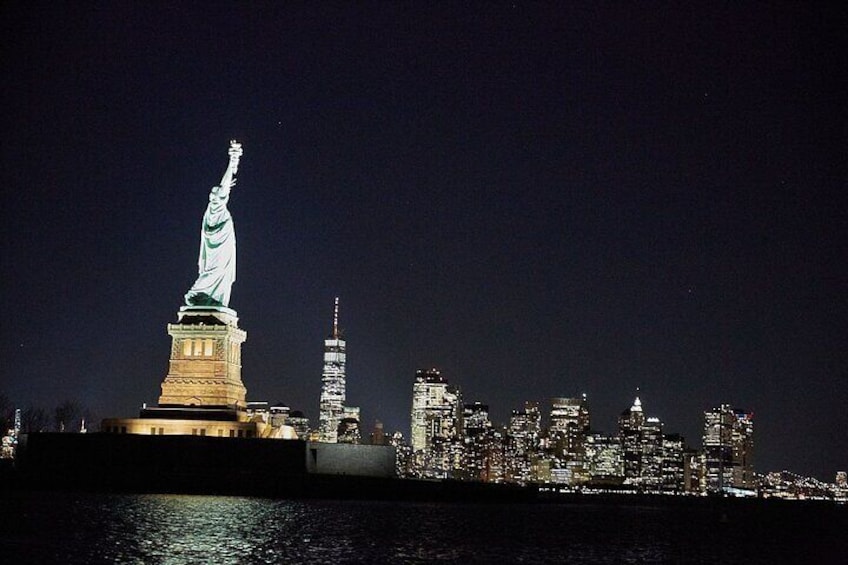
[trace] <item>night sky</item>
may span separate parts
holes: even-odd
[[[467,401],[486,402],[501,423],[526,400],[540,400],[547,414],[550,397],[588,394],[593,428],[609,432],[638,389],[647,414],[700,447],[704,411],[725,402],[754,412],[757,471],[786,469],[827,479],[848,466],[847,156],[845,10],[800,4],[682,5],[589,2],[564,6],[479,3],[198,3],[193,7],[162,2],[55,3],[3,2],[0,8],[3,202],[2,241],[2,368],[0,388],[17,406],[53,406],[74,399],[102,416],[134,417],[143,401],[155,405],[167,370],[170,340],[166,332],[197,273],[199,229],[209,190],[224,172],[230,138],[244,142],[244,155],[230,203],[238,240],[238,273],[231,300],[249,337],[243,348],[243,377],[250,400],[281,401],[317,420],[323,341],[331,328],[333,298],[338,294],[348,347],[347,404],[360,406],[366,434],[376,418],[407,435],[415,369],[437,366]]]

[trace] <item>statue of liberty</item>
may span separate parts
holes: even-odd
[[[236,181],[235,177],[242,152],[241,144],[232,139],[228,152],[229,163],[219,185],[212,188],[209,195],[209,203],[203,217],[198,265],[199,271],[198,278],[185,296],[185,303],[190,306],[219,306],[228,307],[232,285],[236,278],[236,243],[233,222],[227,206],[230,192]]]

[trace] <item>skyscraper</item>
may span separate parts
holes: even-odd
[[[620,484],[623,480],[623,458],[622,447],[618,437],[599,433],[592,433],[587,436],[586,455],[589,472],[592,481],[598,483],[607,483]]]
[[[585,450],[586,438],[590,428],[589,412],[586,396],[572,398],[553,398],[550,416],[549,441],[550,446],[553,451],[553,474],[556,482],[568,484],[578,484],[588,479],[585,457]]]
[[[487,480],[488,456],[492,424],[489,418],[489,406],[480,402],[464,404],[463,410],[462,427],[463,455],[460,477],[469,480]]]
[[[637,395],[631,408],[622,412],[619,418],[619,435],[622,446],[624,461],[624,479],[630,483],[638,482],[641,472],[642,449],[641,440],[641,429],[645,422],[645,418],[640,399]]]
[[[358,444],[362,443],[361,439],[360,420],[360,411],[359,407],[344,406],[342,418],[339,424],[337,442],[339,443]]]
[[[346,356],[346,343],[340,332],[338,324],[339,304],[339,298],[335,297],[332,333],[324,341],[324,361],[322,379],[322,389],[319,406],[319,441],[333,443],[338,442],[338,429],[344,414],[346,378],[345,372]]]
[[[463,405],[463,417],[462,421],[464,433],[469,435],[478,434],[490,428],[492,424],[489,418],[489,406],[477,401],[473,403],[468,403]]]
[[[463,446],[459,440],[461,396],[459,389],[450,385],[436,368],[428,370],[418,370],[413,388],[413,399],[411,417],[412,468],[414,473],[424,476],[438,477],[451,475],[454,468],[459,465]]]
[[[584,453],[586,435],[589,431],[590,425],[588,406],[586,396],[570,398],[553,398],[550,419],[550,438],[556,445],[557,455],[561,457],[574,458]]]
[[[541,417],[538,402],[526,401],[523,410],[513,410],[511,415],[507,434],[506,451],[507,481],[525,483],[532,480],[539,480],[531,474],[531,461],[539,457],[541,444]]]
[[[678,434],[667,434],[663,436],[663,441],[662,490],[670,492],[682,492],[686,490],[686,478],[688,469],[685,442],[683,437]]]
[[[642,448],[639,481],[643,488],[649,490],[660,490],[663,484],[664,449],[663,442],[663,423],[658,417],[647,417],[641,428],[641,444]]]
[[[745,410],[735,409],[729,405],[723,403],[720,407],[704,412],[704,430],[703,441],[704,463],[704,488],[709,493],[726,492],[730,489],[741,489],[750,490],[756,487],[753,466],[753,414]]]
[[[753,428],[753,413],[743,409],[734,409],[735,418],[732,437],[733,487],[742,489],[755,490],[757,484],[753,465],[754,455]]]

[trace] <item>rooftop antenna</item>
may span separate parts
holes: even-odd
[[[338,339],[339,335],[338,328],[338,319],[339,299],[338,295],[335,299],[334,306],[333,329],[332,335],[334,339]]]

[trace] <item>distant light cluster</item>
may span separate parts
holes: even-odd
[[[640,398],[619,415],[617,434],[606,434],[592,430],[587,396],[551,399],[547,426],[543,426],[539,402],[527,401],[522,410],[514,410],[506,427],[495,426],[489,418],[489,407],[481,402],[463,403],[461,390],[448,382],[437,368],[417,371],[413,388],[410,446],[398,442],[398,471],[401,476],[430,479],[448,479],[497,483],[536,484],[558,491],[606,492],[741,496],[779,496],[783,493],[809,493],[796,498],[812,497],[812,487],[797,488],[775,487],[786,483],[774,479],[773,473],[761,478],[754,471],[753,413],[724,404],[704,412],[703,447],[699,450],[688,447],[680,434],[664,433],[664,424],[659,418],[645,415]],[[815,495],[845,501],[845,474],[841,472],[842,490],[818,482]]]
[[[378,420],[370,437],[371,444],[392,445],[397,449],[397,472],[400,477],[538,485],[556,491],[605,492],[805,498],[821,497],[844,501],[848,487],[814,482],[814,478],[788,483],[781,474],[756,475],[754,468],[754,436],[753,413],[727,404],[703,412],[702,449],[688,447],[682,435],[665,432],[661,418],[646,416],[639,396],[619,416],[617,433],[607,434],[592,430],[587,396],[552,398],[545,427],[539,402],[527,401],[522,409],[513,411],[507,426],[497,426],[489,419],[489,406],[480,402],[464,403],[461,389],[447,380],[437,368],[417,370],[413,384],[409,444],[398,431],[389,437]],[[332,334],[325,340],[322,388],[319,405],[319,427],[308,434],[314,441],[362,444],[359,408],[345,406],[345,341],[338,328],[338,302],[336,298]]]

